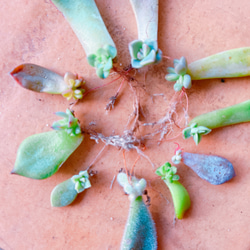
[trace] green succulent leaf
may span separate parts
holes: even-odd
[[[174,84],[174,90],[177,92],[181,90],[183,86],[183,85],[177,82]]]
[[[166,181],[167,180],[164,181],[170,190],[173,201],[175,212],[175,214],[176,218],[181,219],[182,219],[186,211],[190,208],[191,204],[190,198],[188,193],[186,189],[177,179],[177,177],[173,177],[173,178],[172,182]]]
[[[75,189],[75,185],[71,179],[69,179],[59,184],[55,187],[51,193],[50,202],[51,200],[51,206],[56,207],[63,207],[69,205],[74,201],[78,194],[78,193]]]
[[[177,81],[178,80],[180,76],[178,74],[174,73],[170,73],[166,75],[165,78],[167,81]]]
[[[94,54],[92,54],[88,56],[87,59],[88,62],[90,66],[95,67],[96,57],[98,57]]]
[[[190,138],[191,136],[191,127],[186,127],[188,128],[183,129],[182,134],[183,134],[183,138],[186,139]]]
[[[83,139],[83,135],[70,136],[67,132],[63,131],[51,131],[47,132],[33,135],[25,139],[21,144],[18,150],[15,165],[12,173],[16,174],[30,178],[37,179],[44,179],[49,177],[54,174],[81,143]]]

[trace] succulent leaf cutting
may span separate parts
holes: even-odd
[[[190,198],[188,193],[184,186],[178,181],[180,176],[176,175],[177,169],[177,168],[173,166],[168,162],[167,162],[156,170],[156,174],[162,178],[162,179],[166,184],[170,191],[173,200],[176,218],[181,219],[182,219],[186,211],[190,208],[191,204]]]
[[[71,204],[76,198],[78,194],[82,192],[86,189],[91,187],[91,184],[89,180],[89,175],[87,171],[86,170],[84,171],[80,171],[78,175],[73,176],[67,180],[59,184],[52,190],[50,199],[51,201],[51,205],[54,207],[63,207]]]
[[[117,56],[117,52],[116,47],[105,25],[98,9],[96,5],[94,0],[83,1],[81,0],[68,1],[60,0],[51,0],[54,4],[62,13],[68,22],[78,38],[85,51],[87,56],[87,60],[90,65],[96,69],[96,73],[100,78],[104,78],[108,77],[111,68],[113,68],[113,59]]]
[[[125,192],[129,195],[130,205],[129,215],[127,221],[120,249],[124,250],[137,249],[142,249],[153,250],[157,249],[157,238],[156,233],[155,224],[148,209],[143,201],[142,196],[143,192],[146,187],[146,182],[144,178],[139,180],[135,177],[133,175],[129,181],[127,174],[123,173],[119,173],[117,177],[118,183],[123,187]]]
[[[150,64],[154,64],[160,62],[162,58],[162,51],[158,47],[157,37],[158,31],[158,0],[130,0],[136,19],[138,31],[138,39],[133,41],[129,43],[129,50],[131,58],[131,63],[132,67],[138,69]]]

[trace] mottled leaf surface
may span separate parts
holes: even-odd
[[[62,76],[59,75],[54,72],[47,69],[38,65],[32,64],[22,64],[14,68],[10,73],[10,75],[23,87],[30,90],[37,92],[44,92],[54,94],[60,94],[65,91],[68,87],[64,80]]]
[[[21,144],[18,150],[15,165],[12,173],[35,179],[44,179],[49,177],[55,173],[66,160],[75,150],[81,143],[83,139],[83,135],[71,136],[64,131],[52,131],[33,135],[25,139]]]
[[[218,185],[226,182],[233,178],[235,176],[235,172],[233,166],[230,161],[222,157],[214,155],[196,154],[184,152],[183,154],[182,152],[182,159],[183,163],[189,167],[201,178],[211,183],[211,184]]]
[[[121,250],[141,249],[148,250],[153,250],[157,249],[157,242],[155,225],[149,212],[146,206],[143,201],[140,195],[138,198],[131,202],[129,216],[123,238],[121,246]]]
[[[76,190],[75,189],[75,185],[71,178],[57,185],[53,190],[51,194],[51,205],[55,207],[61,207],[66,206],[70,204],[74,201],[78,194]]]

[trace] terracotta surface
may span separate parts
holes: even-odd
[[[116,181],[110,189],[113,178],[124,165],[122,152],[111,146],[107,147],[92,169],[99,172],[91,179],[92,188],[82,193],[72,205],[64,208],[52,208],[50,204],[50,193],[56,185],[87,167],[103,147],[103,143],[97,144],[86,135],[83,143],[55,175],[42,181],[34,180],[10,174],[14,164],[18,147],[25,138],[33,134],[49,131],[52,123],[59,118],[53,114],[57,111],[65,111],[69,104],[62,96],[35,93],[22,88],[7,74],[11,69],[20,64],[26,62],[39,64],[63,74],[67,71],[78,73],[86,79],[86,88],[90,89],[108,82],[117,76],[112,76],[104,81],[95,77],[95,70],[87,64],[85,53],[66,21],[49,0],[25,1],[1,1],[0,16],[1,23],[0,56],[1,60],[0,121],[1,132],[0,163],[0,248],[5,250],[20,249],[119,249],[120,244],[129,209],[129,201]],[[250,123],[215,130],[204,138],[197,148],[192,140],[185,141],[180,137],[157,144],[157,138],[146,141],[145,153],[157,167],[171,159],[177,142],[188,152],[215,154],[225,157],[233,163],[237,175],[231,182],[218,186],[214,186],[198,178],[196,174],[182,164],[178,168],[178,172],[191,197],[192,206],[183,220],[174,222],[174,210],[170,194],[164,183],[155,178],[154,170],[147,160],[141,156],[135,167],[136,176],[145,178],[148,182],[148,192],[151,199],[150,209],[157,228],[159,249],[171,250],[178,249],[233,249],[246,250],[250,249],[249,227],[250,219],[250,174],[249,167]],[[179,58],[184,55],[189,62],[225,50],[241,47],[250,46],[249,32],[250,28],[250,4],[248,0],[199,1],[159,0],[159,45],[164,55],[173,58]],[[130,115],[133,111],[133,93],[126,82],[123,86],[114,110],[107,113],[104,109],[110,98],[119,87],[120,80],[91,94],[73,107],[84,131],[94,130],[108,136],[112,134],[122,135]],[[192,89],[188,91],[190,119],[199,114],[241,102],[250,98],[249,77],[238,79],[226,79],[224,83],[219,79],[194,82]],[[174,93],[172,84],[165,81],[166,68],[172,64],[165,57],[159,65],[149,67],[133,75],[140,82],[138,92],[141,106],[145,117],[142,122],[153,122],[163,117]],[[97,4],[105,22],[118,48],[118,65],[125,66],[129,64],[127,43],[137,38],[135,19],[128,1],[118,1],[96,0]],[[134,150],[125,154],[128,169],[132,166],[138,155]],[[143,135],[153,128],[145,128],[141,126],[137,135]],[[161,96],[151,96],[164,93],[165,99]],[[176,130],[169,138],[181,130]]]

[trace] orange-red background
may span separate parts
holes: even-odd
[[[1,60],[0,107],[0,125],[1,129],[0,152],[0,247],[5,250],[48,249],[118,249],[119,247],[128,213],[129,201],[117,183],[110,189],[111,181],[123,164],[122,152],[115,148],[108,147],[93,167],[98,173],[92,180],[92,188],[81,194],[73,205],[63,208],[51,208],[50,203],[50,193],[54,186],[87,167],[103,146],[102,142],[97,144],[86,136],[84,142],[67,161],[57,174],[48,179],[39,181],[11,175],[18,147],[25,138],[35,133],[49,131],[52,122],[58,118],[52,113],[59,111],[64,111],[69,105],[62,97],[36,93],[23,89],[7,74],[13,67],[26,62],[42,65],[63,74],[67,71],[78,73],[86,79],[86,87],[91,88],[107,82],[96,78],[94,69],[87,64],[85,53],[68,24],[49,0],[19,1],[1,1],[0,16],[0,56]],[[170,194],[161,180],[151,180],[156,176],[149,162],[141,157],[136,166],[136,176],[145,178],[152,185],[147,188],[151,199],[150,209],[157,228],[159,249],[169,250],[176,249],[235,249],[246,250],[250,249],[249,227],[250,217],[250,179],[249,164],[250,124],[243,124],[216,130],[204,138],[197,148],[192,141],[185,141],[180,137],[175,140],[188,152],[213,153],[228,158],[235,167],[236,177],[230,182],[220,186],[213,186],[200,179],[189,169],[183,165],[178,167],[181,180],[189,192],[193,205],[183,220],[174,223],[174,210]],[[250,28],[250,4],[248,0],[199,1],[159,0],[159,45],[164,55],[172,58],[178,58],[184,55],[190,62],[221,51],[241,47],[250,46],[249,32]],[[90,95],[74,107],[83,127],[89,127],[90,122],[96,122],[94,129],[107,136],[113,133],[122,134],[129,115],[132,111],[133,95],[128,86],[124,85],[115,109],[107,114],[103,109],[119,86],[118,82]],[[194,82],[193,88],[188,92],[190,118],[205,112],[235,104],[250,98],[250,77],[238,79],[227,79],[223,84],[219,79]],[[137,33],[134,16],[128,0],[122,1],[96,0],[97,5],[118,48],[118,62],[124,66],[129,64],[129,58],[127,44],[137,38]],[[164,114],[167,103],[158,96],[153,104],[150,95],[162,93],[169,99],[173,93],[172,84],[165,81],[166,68],[172,64],[165,58],[159,65],[149,67],[147,72],[143,69],[141,73],[145,78],[144,83],[147,95],[141,97],[141,103],[149,121],[155,121]],[[145,152],[157,167],[171,159],[175,146],[172,141],[165,142],[158,147],[155,141],[150,141]],[[136,158],[136,152],[127,152],[126,156],[127,164],[130,168]]]

